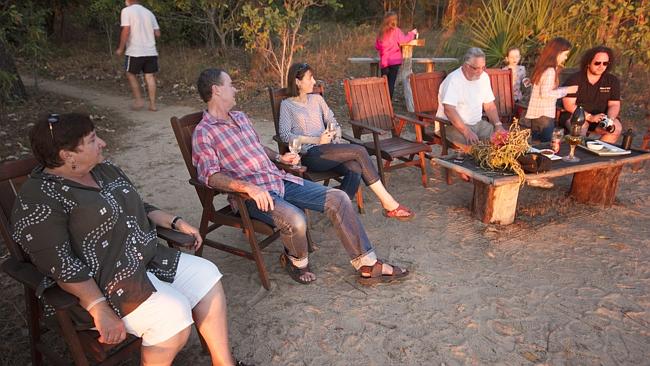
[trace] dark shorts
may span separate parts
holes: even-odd
[[[125,70],[128,72],[136,75],[140,73],[150,74],[158,72],[158,56],[149,56],[139,57],[125,56]]]

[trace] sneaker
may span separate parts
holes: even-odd
[[[528,180],[527,183],[529,186],[534,187],[546,189],[550,189],[550,188],[554,187],[554,183],[547,179],[531,179],[533,180]]]

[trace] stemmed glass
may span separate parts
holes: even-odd
[[[327,130],[330,134],[332,137],[332,143],[337,143],[336,138],[336,134],[338,126],[339,126],[337,122],[333,121],[329,121],[327,125]]]
[[[568,162],[575,163],[580,161],[580,159],[574,155],[575,151],[577,145],[581,143],[583,138],[580,134],[581,125],[575,124],[572,126],[572,130],[570,135],[565,136],[566,140],[570,146],[570,151],[569,155],[562,158],[564,161]]]
[[[302,145],[299,138],[295,138],[291,140],[289,144],[289,151],[295,154],[300,158],[299,152],[300,154],[302,146]],[[292,168],[296,169],[300,168],[300,165],[296,164],[292,164]]]

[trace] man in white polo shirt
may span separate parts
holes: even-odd
[[[446,138],[467,152],[471,145],[476,143],[480,140],[489,139],[493,132],[503,130],[502,124],[499,119],[498,112],[488,75],[484,72],[486,63],[484,52],[480,48],[472,47],[466,53],[463,60],[463,65],[449,74],[442,83],[439,90],[437,117],[451,121],[452,125],[446,129]],[[484,110],[489,122],[484,120],[482,116]]]
[[[121,28],[120,43],[116,51],[117,55],[125,54],[125,65],[126,75],[135,99],[133,109],[139,110],[144,106],[144,102],[137,77],[140,72],[144,74],[149,100],[149,110],[157,111],[155,100],[156,94],[156,85],[155,74],[158,70],[158,55],[155,43],[155,38],[160,37],[160,30],[156,19],[152,12],[140,5],[138,0],[125,0],[125,6],[121,12]]]

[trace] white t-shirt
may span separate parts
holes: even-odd
[[[159,26],[153,13],[144,7],[138,4],[134,4],[122,9],[121,14],[121,27],[130,26],[130,33],[126,48],[125,55],[134,57],[153,56],[158,55],[155,45],[155,39],[154,30],[158,30]]]
[[[483,104],[494,101],[495,99],[487,73],[483,72],[478,80],[471,81],[466,79],[460,67],[449,74],[442,83],[439,90],[437,117],[443,118],[449,120],[449,118],[445,115],[443,103],[454,106],[465,124],[468,125],[476,125],[482,118]]]

